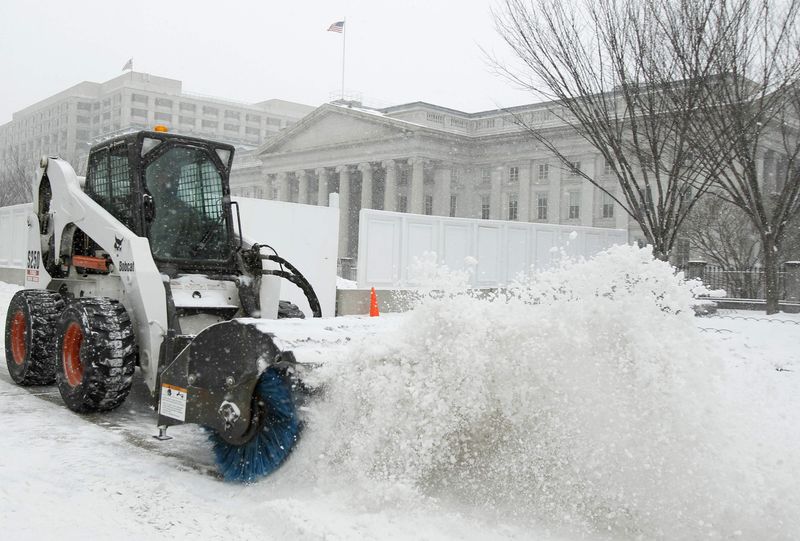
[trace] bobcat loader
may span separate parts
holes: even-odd
[[[231,145],[169,133],[159,126],[155,131],[143,131],[114,138],[91,148],[85,178],[77,176],[71,165],[59,158],[43,158],[33,188],[33,211],[27,221],[27,264],[24,288],[15,294],[9,306],[5,330],[7,366],[14,381],[21,385],[44,385],[56,382],[66,405],[77,413],[104,411],[118,407],[128,397],[136,366],[151,394],[158,416],[159,437],[166,438],[167,426],[194,422],[209,429],[220,469],[226,480],[251,481],[278,468],[294,446],[301,428],[296,412],[295,395],[299,384],[293,374],[293,352],[280,350],[274,337],[257,329],[249,318],[277,317],[279,280],[287,279],[302,289],[316,318],[322,314],[312,286],[295,268],[267,246],[243,238],[237,203],[230,198],[229,179],[234,150]]]

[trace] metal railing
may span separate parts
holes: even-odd
[[[729,270],[715,265],[706,265],[701,278],[702,282],[710,289],[725,289],[728,298],[745,299],[766,299],[766,293],[765,272],[759,268],[736,270]],[[782,266],[778,273],[778,290],[780,299],[786,299],[786,272]],[[684,265],[679,270],[687,270]]]

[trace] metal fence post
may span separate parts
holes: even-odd
[[[785,263],[785,300],[791,302],[800,302],[800,261],[789,261]]]
[[[707,264],[705,261],[697,260],[693,260],[686,263],[686,268],[685,275],[686,279],[703,279],[704,271]]]

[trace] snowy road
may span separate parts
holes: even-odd
[[[734,318],[670,317],[662,304],[677,292],[668,290],[657,310],[647,310],[639,292],[628,300],[615,289],[613,302],[597,293],[598,283],[591,283],[592,297],[575,304],[582,294],[577,285],[567,304],[556,300],[543,307],[458,299],[437,301],[406,316],[370,322],[371,342],[339,345],[348,355],[348,370],[321,372],[333,388],[323,405],[310,407],[308,427],[291,459],[276,474],[252,486],[225,485],[214,474],[211,450],[201,430],[193,426],[172,427],[167,443],[152,439],[155,418],[141,383],[122,407],[110,414],[77,416],[62,406],[57,389],[13,386],[2,362],[0,383],[0,532],[22,539],[448,539],[797,539],[800,535],[800,333],[800,317],[788,314],[751,320],[752,313],[724,313]],[[0,317],[5,321],[5,308],[14,288],[0,284]],[[319,336],[343,321],[317,322]],[[578,276],[603,275],[576,269]]]
[[[0,383],[0,416],[3,460],[0,465],[0,530],[18,539],[191,539],[424,539],[452,538],[475,539],[499,537],[501,533],[472,522],[466,524],[457,516],[426,514],[424,509],[391,509],[374,512],[353,506],[352,500],[308,486],[294,486],[280,474],[252,487],[225,485],[206,473],[212,459],[207,445],[176,430],[175,439],[162,443],[151,440],[153,425],[143,426],[142,416],[125,413],[105,420],[78,417],[51,400],[11,385],[5,378]],[[135,420],[133,424],[117,425],[126,418]]]
[[[155,441],[155,415],[148,406],[148,392],[139,379],[125,405],[110,413],[78,416],[66,409],[55,386],[22,388],[14,385],[2,362],[0,377],[0,530],[20,540],[63,539],[257,539],[261,540],[314,539],[339,540],[366,539],[498,539],[526,537],[525,530],[485,523],[433,504],[389,499],[387,509],[363,499],[349,487],[296,483],[288,466],[271,477],[251,487],[220,483],[205,434],[196,426],[171,427],[172,441]],[[0,313],[2,321],[14,287],[0,284]]]

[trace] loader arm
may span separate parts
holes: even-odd
[[[41,225],[35,211],[30,215],[28,221],[29,268],[26,274],[26,288],[46,289],[53,279],[45,267],[41,254],[49,249],[54,250],[53,259],[58,262],[71,256],[69,243],[65,243],[64,232],[77,226],[107,253],[114,265],[109,279],[118,278],[117,296],[113,288],[103,290],[104,294],[116,298],[125,306],[132,321],[139,349],[139,361],[145,381],[151,392],[155,392],[160,349],[168,328],[166,294],[161,275],[153,259],[148,239],[138,236],[84,192],[79,178],[70,164],[59,158],[44,159],[34,191],[34,209],[40,208],[41,183],[47,182],[52,195],[48,214],[54,237],[53,247],[42,246]]]

